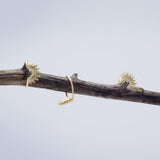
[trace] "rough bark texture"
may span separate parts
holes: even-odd
[[[91,96],[106,98],[121,100],[136,102],[146,103],[149,104],[160,105],[160,93],[139,89],[137,88],[127,87],[128,83],[122,83],[122,85],[107,85],[90,82],[85,81],[81,80],[78,79],[77,74],[75,74],[71,76],[74,86],[74,90],[76,94],[86,95]],[[39,81],[36,81],[36,83],[28,86],[33,87],[42,88],[65,92],[71,92],[71,87],[69,82],[67,78],[41,73],[40,72],[40,76]],[[18,85],[25,86],[26,84],[26,80],[30,73],[24,66],[22,69],[12,70],[0,71],[0,85]]]

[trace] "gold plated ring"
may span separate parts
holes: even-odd
[[[40,77],[39,72],[39,67],[38,69],[37,65],[29,63],[26,59],[25,63],[25,67],[30,71],[31,71],[31,75],[27,78],[26,87],[26,89],[29,85],[30,84],[36,83],[34,82],[40,80],[38,78]]]
[[[139,89],[144,90],[142,87],[136,86],[136,81],[134,77],[135,76],[131,76],[133,75],[127,72],[128,73],[124,73],[126,72],[122,73],[119,79],[118,84],[120,85],[125,81],[129,83],[128,87],[129,86],[130,87]]]
[[[61,99],[61,102],[60,100],[59,105],[64,105],[70,103],[74,100],[74,88],[73,83],[70,77],[69,77],[67,74],[66,79],[67,77],[71,85],[72,93],[72,98],[69,97],[67,92],[65,92],[66,96],[65,98]]]

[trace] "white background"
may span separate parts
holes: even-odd
[[[147,90],[160,91],[159,61],[160,45],[160,1],[152,0],[91,0],[26,0],[0,0],[0,70],[21,68],[26,58],[30,62],[38,64],[41,72],[61,76],[70,75],[74,73],[78,73],[80,79],[105,84],[116,84],[121,73],[128,71],[135,76],[139,86]],[[98,98],[94,97],[76,95],[74,102],[65,106],[58,106],[58,101],[66,95],[62,92],[58,92],[49,90],[16,86],[0,86],[0,160],[39,160],[104,160],[108,159],[113,160],[160,160],[160,106]]]

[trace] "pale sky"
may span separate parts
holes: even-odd
[[[59,76],[71,75],[74,73],[79,73],[79,79],[106,84],[116,84],[121,73],[125,72],[129,72],[133,74],[137,81],[137,85],[149,90],[160,92],[159,60],[160,58],[160,1],[152,0],[136,0],[132,1],[122,0],[47,0],[0,0],[0,70],[15,69],[22,67],[26,59],[30,62],[38,64],[41,72]],[[58,106],[59,100],[66,95],[62,92],[58,92],[49,90],[16,86],[0,86],[0,159],[5,160],[104,160],[160,160],[160,107],[152,105],[122,101],[85,96],[79,95],[75,95],[74,102],[64,106]]]

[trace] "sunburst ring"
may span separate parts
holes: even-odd
[[[122,84],[123,81],[125,81],[129,83],[129,86],[135,86],[136,84],[136,79],[135,81],[134,76],[131,75],[133,74],[131,74],[127,72],[128,73],[125,72],[123,73],[122,73],[119,79],[118,83],[119,85]]]
[[[37,65],[29,63],[26,59],[25,63],[25,67],[31,72],[31,75],[27,78],[26,87],[26,89],[29,85],[30,84],[36,83],[34,82],[40,80],[38,78],[40,77],[39,72],[39,67],[38,69]]]

